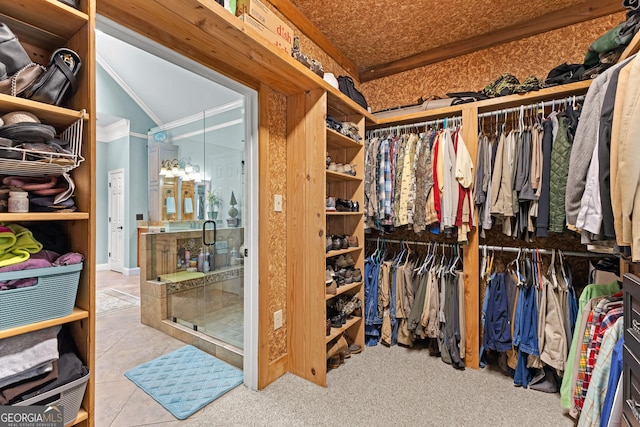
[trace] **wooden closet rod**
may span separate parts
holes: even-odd
[[[536,250],[536,248],[526,248],[508,247],[485,245],[479,245],[479,250],[488,250],[505,252],[516,253],[522,249],[527,250]],[[599,257],[616,256],[612,254],[605,254],[589,252],[582,252],[562,251],[561,249],[562,255],[570,257]],[[544,255],[551,255],[553,251],[545,249],[537,249],[538,253]]]
[[[565,102],[582,101],[586,98],[583,94],[578,96],[571,96],[561,99],[542,102],[525,105],[521,106],[498,110],[482,113],[478,114],[478,118],[490,117],[499,114],[507,114],[520,111],[521,107],[525,107],[525,110],[531,108],[541,108],[558,105],[559,106]]]

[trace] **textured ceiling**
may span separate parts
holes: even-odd
[[[451,43],[519,24],[526,25],[527,21],[551,12],[580,4],[585,0],[530,0],[526,1],[504,0],[415,0],[411,2],[401,2],[390,0],[292,0],[301,12],[337,47],[360,69],[387,63]]]

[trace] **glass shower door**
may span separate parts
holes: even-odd
[[[234,108],[214,114],[205,114],[204,123],[204,154],[205,176],[209,177],[209,191],[215,192],[218,202],[215,223],[215,237],[207,238],[205,245],[211,260],[211,271],[204,276],[204,311],[202,321],[199,327],[204,333],[242,350],[244,335],[244,230],[243,219],[245,186],[244,177],[244,150],[245,134],[244,104]],[[212,231],[207,230],[206,234],[210,236]]]
[[[167,315],[170,320],[197,332],[203,333],[230,346],[242,355],[244,334],[244,220],[243,215],[245,203],[244,161],[245,123],[243,101],[201,113],[199,117],[172,127],[164,125],[161,145],[170,158],[160,159],[169,173],[160,177],[160,189],[170,189],[172,194],[179,195],[175,200],[175,216],[162,218],[166,234],[168,258],[173,258],[170,267],[163,270],[160,279],[167,282]]]

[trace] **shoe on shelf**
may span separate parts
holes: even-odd
[[[340,250],[342,245],[342,241],[340,236],[334,235],[332,237],[332,250]]]
[[[331,249],[332,251],[333,241],[331,237],[327,237],[326,242],[326,252],[329,252]]]
[[[346,322],[346,317],[342,314],[338,314],[338,315],[331,317],[331,327],[334,328],[341,328]]]
[[[326,294],[332,295],[336,295],[337,291],[337,285],[336,281],[332,279],[330,283],[326,284]]]
[[[356,282],[361,282],[362,280],[362,274],[360,269],[358,268],[354,268],[353,270],[352,268],[352,273],[353,281]]]
[[[328,152],[326,152],[326,169],[329,169],[329,167],[332,161],[330,156]]]
[[[349,236],[346,236],[346,235],[341,238],[341,249],[348,249],[349,247]]]
[[[337,171],[337,164],[334,162],[330,162],[329,167],[328,165],[328,170],[335,172]]]
[[[357,236],[353,235],[348,237],[348,241],[349,247],[358,247],[359,245]]]
[[[359,212],[359,204],[356,200],[356,202],[351,202],[351,211],[354,212]]]
[[[354,296],[345,303],[343,309],[342,307],[342,312],[345,317],[349,317],[352,315],[356,308],[361,307],[361,302],[357,294],[354,295]]]
[[[340,255],[337,260],[336,263],[340,268],[345,268],[349,266],[349,265],[344,255]],[[350,254],[347,255],[350,256]]]
[[[328,285],[333,281],[335,276],[335,272],[333,270],[330,266],[327,266],[326,271],[326,278],[325,283]]]
[[[336,210],[336,201],[334,197],[327,197],[326,200],[326,211],[331,212],[335,212]]]
[[[331,323],[330,319],[326,319],[326,336],[330,336],[331,332]]]
[[[339,212],[349,212],[353,211],[353,203],[349,200],[338,198],[336,200],[336,210]]]
[[[345,168],[343,164],[339,163],[337,163],[335,172],[341,173],[345,173]]]
[[[349,284],[354,282],[352,270],[348,269],[346,269],[343,276],[345,281],[345,284]]]
[[[346,266],[350,266],[350,267],[355,265],[355,262],[352,257],[351,254],[347,254],[344,258],[344,262],[346,263]]]
[[[351,164],[344,164],[343,168],[343,173],[350,175],[355,176],[355,174],[352,168]]]

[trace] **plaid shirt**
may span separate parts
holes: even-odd
[[[624,330],[623,319],[620,317],[609,326],[603,336],[598,356],[584,401],[582,411],[579,418],[578,427],[587,426],[599,426],[601,421],[601,416],[609,382],[610,371],[614,355],[614,350],[618,341],[624,335]]]
[[[588,318],[582,343],[578,375],[574,390],[574,406],[578,411],[582,408],[591,378],[592,373],[604,333],[622,314],[622,308],[621,297],[611,297],[603,298],[590,313]]]

